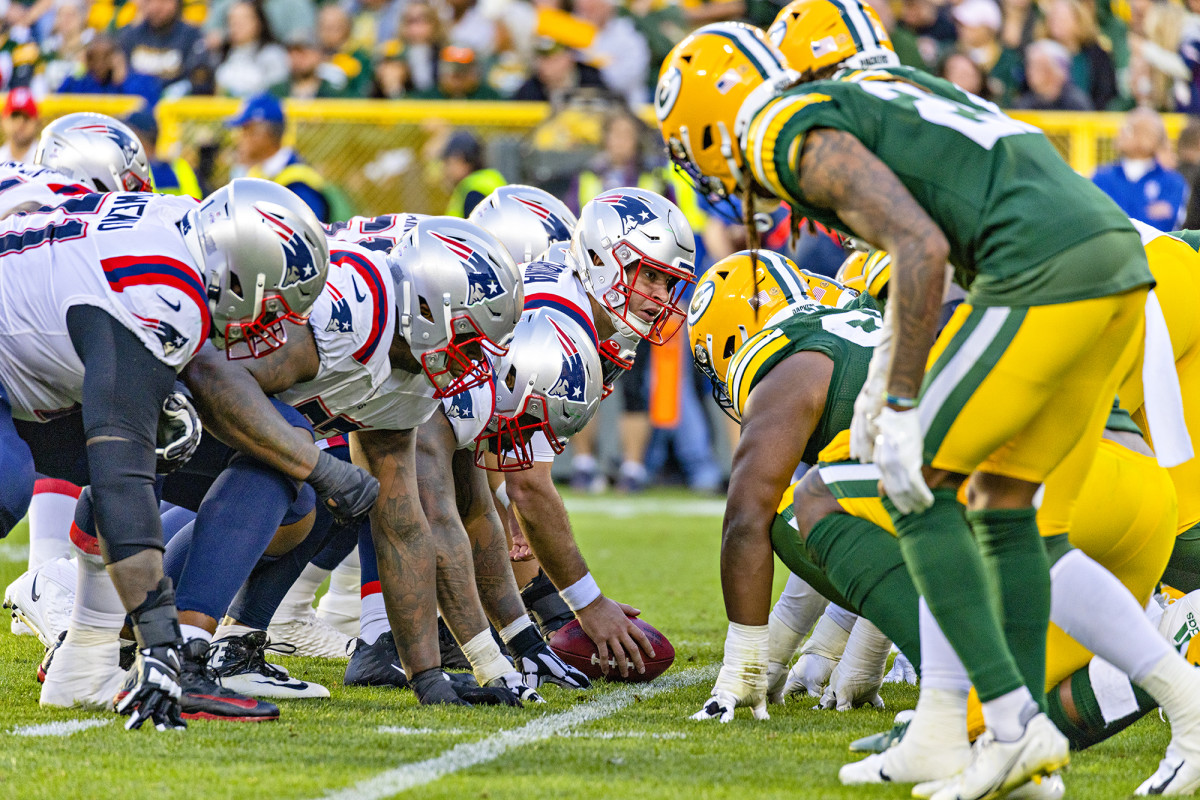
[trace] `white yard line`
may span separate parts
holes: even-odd
[[[381,734],[402,735],[429,735],[433,734],[452,735],[464,735],[476,732],[467,729],[447,728],[432,728],[397,726],[379,726],[376,732]]]
[[[575,738],[608,740],[632,738],[663,739],[684,739],[687,735],[682,732],[667,732],[655,733],[640,731],[571,731],[557,735],[563,738]],[[445,735],[468,735],[476,732],[471,730],[456,728],[437,728],[394,726],[379,726],[376,731],[378,734],[410,736]]]
[[[86,730],[106,726],[113,722],[113,718],[91,718],[53,722],[35,725],[15,727],[11,730],[12,735],[27,737],[63,737]]]
[[[326,793],[325,800],[380,800],[408,790],[434,782],[448,775],[494,760],[512,749],[561,735],[578,726],[611,716],[635,701],[713,679],[716,673],[716,666],[691,669],[667,676],[651,684],[623,686],[564,712],[545,716],[519,727],[502,731],[479,741],[460,744],[431,759],[399,766],[347,788]]]

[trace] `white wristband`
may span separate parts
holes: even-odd
[[[501,483],[494,491],[494,496],[501,507],[506,510],[510,507],[510,501],[505,483]]]
[[[588,572],[585,576],[566,588],[560,590],[560,595],[572,612],[577,612],[594,602],[602,594],[592,574]]]

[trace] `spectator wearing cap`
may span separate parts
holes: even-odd
[[[215,82],[219,93],[240,98],[244,98],[267,91],[273,85],[286,79],[289,68],[288,54],[276,40],[269,26],[262,0],[240,0],[227,9],[227,40],[221,51],[220,63],[215,72]]]
[[[409,69],[409,90],[426,91],[436,88],[438,59],[443,43],[443,33],[439,17],[432,4],[423,0],[410,0],[404,8],[400,19],[399,38],[404,47],[405,56]]]
[[[398,99],[406,97],[410,83],[410,73],[403,43],[395,39],[385,43],[380,49],[373,68],[373,79],[369,97],[377,99]]]
[[[323,62],[323,54],[312,31],[295,31],[287,42],[288,70],[286,78],[270,87],[269,92],[278,99],[291,98],[304,99],[345,97],[345,75],[338,69]]]
[[[953,8],[952,14],[957,30],[957,51],[966,55],[986,73],[990,73],[999,60],[1003,50],[999,42],[998,36],[1002,22],[1000,9],[993,0],[964,0]]]
[[[443,176],[446,183],[453,187],[450,199],[445,212],[447,216],[466,218],[482,200],[494,190],[507,184],[506,178],[498,171],[484,166],[483,149],[479,140],[469,132],[460,130],[451,134],[441,153]]]
[[[535,41],[533,73],[517,90],[513,96],[514,100],[547,102],[556,107],[561,106],[570,93],[581,88],[606,89],[601,73],[595,67],[581,63],[574,51],[550,38],[542,37]]]
[[[1080,88],[1071,82],[1070,69],[1070,53],[1060,43],[1047,39],[1041,39],[1026,47],[1025,74],[1028,90],[1015,99],[1011,107],[1017,109],[1069,111],[1088,111],[1093,109],[1090,99]]]
[[[1093,108],[1104,111],[1117,96],[1116,74],[1112,58],[1100,43],[1095,15],[1078,0],[1052,0],[1046,12],[1046,26],[1049,37],[1064,46],[1071,55],[1070,73],[1072,82],[1079,87],[1090,97]]]
[[[192,197],[198,200],[202,199],[203,193],[195,172],[189,163],[181,157],[168,161],[161,159],[157,151],[158,128],[154,113],[149,110],[141,110],[128,116],[124,121],[138,137],[146,151],[152,175],[154,191],[158,193]]]
[[[357,97],[365,96],[371,83],[371,69],[370,56],[367,51],[356,48],[351,41],[352,21],[345,9],[336,5],[325,5],[318,13],[317,37],[327,62],[340,70],[346,76],[346,96]]]
[[[106,35],[95,37],[86,47],[83,63],[78,71],[64,80],[57,90],[62,93],[91,94],[124,94],[141,96],[145,101],[147,107],[153,107],[159,100],[162,88],[161,82],[153,76],[141,73],[129,67],[124,53],[112,38]]]
[[[437,72],[438,80],[436,89],[424,92],[415,92],[410,96],[416,99],[473,100],[497,100],[501,99],[499,94],[484,82],[478,59],[474,51],[469,48],[460,46],[448,46],[442,49]]]
[[[179,81],[192,80],[194,72],[208,68],[208,55],[200,30],[181,19],[180,0],[140,0],[142,21],[121,31],[117,40],[132,71],[156,77],[164,87]]]
[[[630,20],[617,14],[617,0],[575,0],[574,14],[594,26],[596,31],[585,52],[587,59],[595,64],[608,88],[625,99],[631,107],[647,102],[649,96],[647,87],[650,52],[647,43]]]
[[[0,129],[3,133],[4,141],[0,148],[0,162],[11,161],[26,163],[31,161],[40,131],[40,119],[37,105],[31,91],[25,87],[17,87],[8,92],[0,117]]]
[[[322,222],[330,221],[331,203],[326,181],[319,173],[305,162],[293,148],[284,146],[285,116],[280,102],[270,94],[260,94],[246,100],[238,114],[227,122],[227,126],[236,130],[236,160],[235,177],[245,176],[264,178],[283,185],[299,196],[314,212]]]
[[[1142,107],[1128,113],[1118,134],[1115,146],[1120,157],[1118,161],[1098,168],[1092,181],[1119,205],[1127,215],[1164,231],[1171,231],[1180,227],[1185,217],[1189,188],[1184,176],[1160,163],[1159,156],[1167,145],[1167,134],[1162,118],[1154,110]]]

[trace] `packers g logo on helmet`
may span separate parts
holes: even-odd
[[[868,253],[858,251],[851,254],[839,268],[835,279],[846,287],[866,292],[877,300],[886,299],[887,286],[890,279],[890,256],[886,251],[875,250]]]
[[[855,0],[795,0],[780,11],[769,29],[769,37],[783,54],[791,68],[802,73],[840,64],[857,69],[898,66],[899,62],[886,30],[875,10]]]

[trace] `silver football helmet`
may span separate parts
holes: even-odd
[[[399,330],[435,388],[435,398],[448,397],[488,381],[491,371],[486,355],[503,356],[524,305],[524,291],[519,271],[508,251],[495,236],[465,220],[449,217],[433,217],[419,221],[400,241],[387,258],[397,290]]]
[[[285,321],[301,325],[324,286],[329,268],[329,248],[325,233],[314,213],[298,196],[279,184],[256,178],[238,178],[213,193],[179,222],[186,242],[204,271],[209,305],[213,319],[212,339],[232,359],[261,357],[286,343]]]
[[[644,189],[627,187],[604,192],[583,206],[572,239],[571,248],[581,280],[591,295],[602,301],[620,334],[645,338],[653,344],[661,344],[671,338],[682,325],[686,314],[681,302],[688,285],[694,282],[695,241],[693,233],[681,210],[666,198]]]
[[[103,114],[81,112],[66,115],[51,122],[42,132],[33,157],[33,163],[55,170],[99,192],[144,192],[153,191],[148,155],[136,134],[122,122]]]
[[[577,219],[567,206],[552,195],[536,187],[516,184],[497,188],[477,205],[468,218],[473,223],[488,231],[498,238],[518,263],[527,263],[554,242],[569,241]]]
[[[565,313],[548,307],[527,311],[518,323],[508,353],[495,360],[496,398],[493,416],[476,442],[476,463],[487,469],[504,472],[528,469],[534,463],[530,438],[540,430],[555,453],[561,453],[567,440],[589,422],[599,405],[603,391],[603,375],[596,342],[591,333]],[[487,452],[495,454],[496,462],[490,465],[484,457]]]

